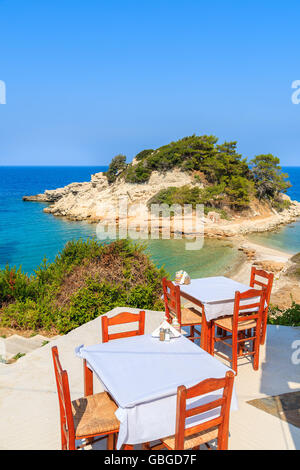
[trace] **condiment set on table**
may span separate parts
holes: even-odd
[[[179,324],[177,320],[177,318],[173,318],[172,325],[170,325],[165,319],[163,322],[152,334],[152,337],[157,338],[161,341],[164,342],[168,342],[172,339],[177,338],[181,336],[181,329]]]

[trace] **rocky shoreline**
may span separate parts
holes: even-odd
[[[135,226],[139,226],[139,231],[149,231],[149,212],[146,204],[157,192],[170,186],[177,187],[188,185],[203,187],[201,182],[196,182],[191,175],[178,169],[174,169],[163,174],[154,171],[147,184],[130,184],[118,179],[113,184],[109,185],[106,176],[102,173],[92,174],[90,182],[72,183],[62,188],[47,190],[42,194],[22,197],[24,201],[40,202],[49,204],[43,211],[61,217],[65,217],[71,220],[95,223],[103,221],[107,223],[115,219],[120,227],[129,221]],[[205,236],[211,238],[223,238],[234,237],[256,232],[272,231],[279,227],[296,221],[300,216],[300,203],[296,201],[290,201],[289,197],[284,194],[283,198],[291,202],[290,207],[279,213],[265,204],[260,203],[256,200],[252,202],[246,215],[230,214],[230,220],[222,219],[218,213],[212,211],[202,219]],[[186,236],[198,234],[197,230],[185,230],[182,217],[172,221],[171,228],[171,233],[179,232]],[[126,199],[129,212],[124,218],[118,211],[118,204]],[[155,222],[159,231],[168,225],[169,221],[157,218]]]

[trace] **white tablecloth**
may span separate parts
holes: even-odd
[[[162,342],[148,335],[116,340],[103,344],[86,347],[81,346],[75,349],[78,356],[86,359],[89,366],[99,378],[119,406],[116,414],[120,422],[120,429],[117,447],[120,448],[124,443],[131,444],[136,444],[154,440],[171,435],[175,433],[177,386],[182,385],[189,387],[201,381],[212,377],[217,378],[224,377],[229,368],[184,337],[173,339],[169,342]],[[218,416],[218,410],[213,410],[202,416],[201,422]],[[211,401],[212,394],[200,398],[199,405]],[[233,391],[232,409],[237,409],[237,398]],[[214,399],[221,395],[222,390],[214,393]],[[187,424],[196,424],[196,421]]]
[[[180,285],[181,291],[197,299],[203,303],[205,312],[206,320],[210,321],[219,317],[233,314],[235,294],[235,291],[244,292],[250,289],[250,287],[246,285],[225,277],[206,277],[208,278],[192,279],[190,285]],[[246,302],[241,301],[241,305]],[[247,303],[250,303],[248,299]]]

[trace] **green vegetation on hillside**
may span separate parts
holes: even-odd
[[[61,333],[65,333],[118,306],[131,307],[159,310],[163,307],[161,300],[162,291],[161,280],[165,273],[163,269],[158,269],[143,251],[143,247],[133,244],[126,240],[120,240],[107,245],[100,243],[92,238],[86,241],[81,240],[68,242],[62,252],[58,255],[53,263],[47,263],[45,259],[32,276],[28,276],[19,269],[8,267],[0,272],[0,326],[12,328],[37,330],[41,329]]]
[[[220,188],[217,186],[209,186],[205,188],[191,187],[187,185],[180,187],[170,187],[160,191],[148,201],[148,208],[150,208],[152,204],[166,204],[170,205],[177,204],[181,205],[186,204],[191,204],[194,209],[197,204],[204,204],[204,212],[207,214],[213,208],[214,211],[220,212],[221,218],[228,218],[226,211],[217,208],[220,197]]]
[[[119,175],[129,183],[147,183],[153,171],[165,172],[176,167],[193,175],[195,183],[202,183],[206,188],[202,191],[194,192],[194,188],[177,190],[175,195],[174,188],[169,188],[169,192],[165,194],[166,199],[162,199],[162,194],[158,194],[156,198],[166,203],[172,193],[172,199],[180,199],[182,204],[187,203],[192,198],[195,204],[200,203],[204,200],[213,207],[217,203],[216,207],[226,205],[236,210],[247,208],[251,199],[255,197],[269,202],[280,211],[288,206],[288,202],[281,202],[280,193],[285,192],[290,185],[286,180],[288,175],[283,174],[279,165],[279,159],[270,154],[257,156],[248,164],[246,159],[236,151],[237,142],[225,142],[219,145],[216,136],[201,136],[193,135],[153,150],[143,150],[136,155],[134,164],[126,164],[124,157],[117,156],[113,160],[107,173],[108,181],[113,183]],[[207,198],[208,194],[212,194],[212,199]]]

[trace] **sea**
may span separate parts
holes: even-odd
[[[59,218],[43,212],[46,203],[28,202],[21,201],[23,196],[41,193],[48,189],[55,189],[73,182],[80,182],[89,181],[92,174],[102,171],[106,171],[107,167],[96,166],[72,167],[23,167],[0,167],[0,269],[7,265],[19,267],[28,274],[32,274],[45,258],[51,263],[68,241],[81,238],[85,239],[96,236],[96,225],[83,222],[68,221],[64,218]],[[146,250],[153,260],[159,267],[163,266],[172,277],[176,271],[182,269],[188,272],[191,277],[198,277],[225,274],[231,271],[241,260],[241,254],[231,242],[206,239],[202,249],[190,251],[186,250],[186,240],[172,240],[143,240]],[[292,253],[300,252],[300,219],[299,221],[271,233],[250,235],[250,239],[260,244],[282,249]],[[300,201],[300,167],[287,167],[283,170],[288,173],[293,187],[287,192],[292,198]]]

